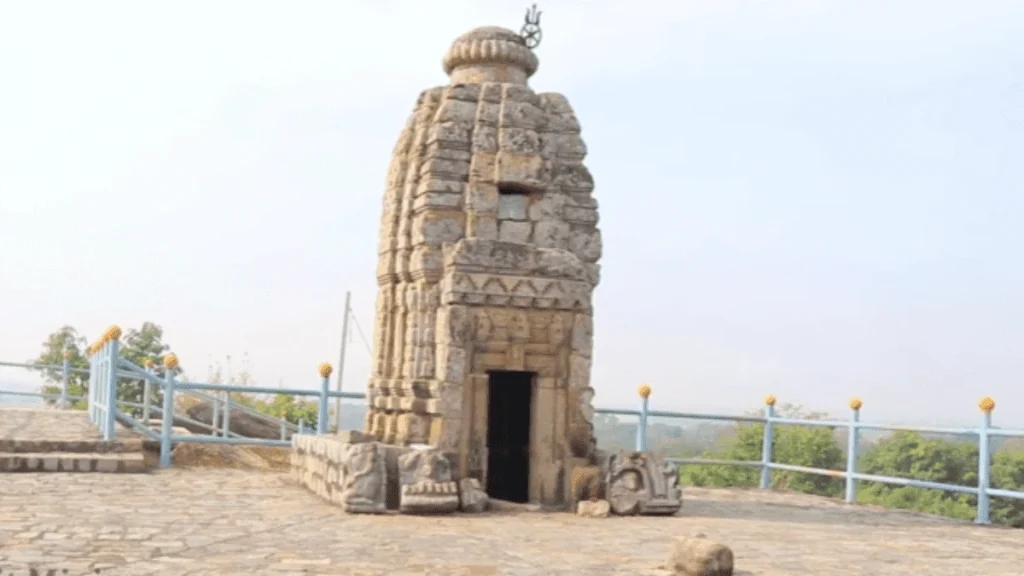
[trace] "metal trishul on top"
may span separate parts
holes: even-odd
[[[542,39],[542,31],[540,27],[540,17],[542,12],[537,10],[537,5],[533,4],[526,12],[525,18],[525,22],[520,31],[520,34],[523,38],[527,47],[532,50],[539,46]]]

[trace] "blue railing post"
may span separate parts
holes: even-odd
[[[143,424],[148,426],[151,415],[152,391],[152,384],[149,378],[143,379],[143,395],[142,404],[143,402],[142,416]],[[145,372],[151,376],[154,376],[153,366],[153,362],[151,359],[147,359],[145,363]]]
[[[230,391],[224,391],[223,394],[224,397],[222,437],[225,438],[229,438],[230,434],[230,425],[231,403]]]
[[[977,511],[975,523],[980,524],[990,524],[989,509],[990,467],[990,449],[989,432],[992,422],[992,412],[995,407],[995,401],[990,397],[985,397],[979,403],[979,407],[983,413],[978,435],[979,439],[978,486]]]
[[[305,423],[304,418],[300,418],[298,421],[297,428],[297,433],[300,434],[305,434]]]
[[[854,398],[849,403],[851,410],[851,421],[848,430],[847,463],[846,468],[845,502],[853,504],[856,500],[856,494],[857,486],[855,477],[858,454],[858,442],[859,432],[860,410],[863,404],[859,398]]]
[[[70,385],[70,352],[66,350],[63,354],[62,375],[62,387],[59,405],[60,409],[67,409]]]
[[[107,372],[105,385],[103,434],[104,440],[113,440],[116,434],[117,392],[119,376],[120,345],[119,340],[122,331],[118,326],[113,326],[107,332],[108,338],[103,354]]]
[[[329,418],[328,414],[329,386],[329,380],[333,370],[332,366],[328,363],[322,363],[318,368],[319,375],[321,376],[321,389],[319,398],[318,415],[316,431],[318,435],[323,435],[328,431]]]
[[[759,488],[764,489],[769,489],[771,482],[771,470],[770,465],[772,461],[773,431],[774,406],[776,402],[776,398],[772,395],[765,397],[765,420],[762,450],[762,462]]]
[[[636,437],[636,452],[643,452],[647,450],[647,432],[649,405],[649,398],[652,392],[651,387],[647,384],[642,384],[638,390],[638,393],[641,399],[641,407],[638,422]]]
[[[99,385],[99,360],[95,345],[91,345],[88,350],[90,369],[87,399],[87,410],[89,419],[94,425],[98,424],[97,415],[97,396]]]
[[[211,418],[209,435],[216,436],[219,423],[220,405],[220,401],[215,392],[211,396],[210,400],[211,410]]]
[[[172,353],[164,358],[165,371],[163,403],[161,429],[160,462],[160,467],[167,468],[171,466],[171,440],[174,412],[174,390],[175,380],[174,371],[179,364],[176,355]]]

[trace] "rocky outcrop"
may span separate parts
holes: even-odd
[[[248,438],[269,439],[281,439],[281,424],[248,413],[237,407],[232,407],[229,420],[229,428],[231,432]],[[217,422],[213,422],[213,408],[210,401],[202,401],[188,408],[185,413],[193,420],[209,425],[216,426],[219,431],[223,426],[223,405],[217,410]],[[175,426],[184,427],[197,434],[210,434],[210,430],[175,417]],[[291,431],[286,431],[285,439],[290,439]]]

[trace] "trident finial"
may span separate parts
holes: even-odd
[[[520,34],[523,38],[527,47],[532,50],[536,48],[540,43],[542,39],[542,32],[540,26],[540,17],[542,12],[537,10],[537,5],[534,4],[526,11],[525,22],[521,29]]]

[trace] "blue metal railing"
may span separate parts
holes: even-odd
[[[857,482],[864,481],[964,493],[977,496],[976,523],[989,524],[990,497],[998,497],[1024,500],[1024,492],[992,488],[990,477],[991,461],[990,440],[994,437],[1024,437],[1024,430],[993,429],[991,416],[996,404],[988,396],[978,403],[983,415],[977,428],[945,428],[865,423],[860,420],[862,403],[858,398],[850,401],[850,420],[810,420],[781,417],[775,414],[776,399],[772,396],[765,398],[764,416],[738,416],[649,410],[650,387],[640,387],[640,409],[595,409],[595,413],[637,417],[636,450],[647,450],[647,426],[650,418],[725,421],[764,424],[761,461],[736,461],[700,458],[668,458],[673,462],[690,465],[723,465],[760,468],[759,488],[767,490],[771,485],[772,472],[778,470],[845,479],[845,501],[856,502]],[[273,446],[289,446],[285,425],[301,433],[305,428],[301,420],[298,426],[262,413],[231,400],[230,394],[278,394],[318,398],[317,434],[327,433],[328,401],[333,398],[365,399],[365,394],[329,390],[330,364],[320,365],[320,389],[303,390],[177,381],[173,372],[178,360],[173,354],[168,357],[166,375],[161,377],[120,357],[117,338],[106,338],[93,352],[90,361],[89,411],[91,419],[109,440],[115,435],[114,421],[121,421],[149,438],[161,441],[160,466],[170,467],[170,449],[175,444],[189,442]],[[979,449],[977,487],[860,473],[856,471],[860,434],[864,430],[904,431],[977,437]],[[776,425],[791,425],[848,429],[846,470],[830,470],[773,462],[772,450]],[[237,408],[281,425],[282,437],[278,440],[245,437],[230,431],[229,414]],[[209,424],[173,414],[176,394],[191,394],[210,401],[215,411],[218,402],[223,402],[223,428],[218,438],[216,412]],[[163,389],[163,407],[149,406],[150,393],[145,391],[143,404],[116,401],[118,378],[142,379],[146,387],[157,386]],[[59,396],[60,406],[67,407],[72,396],[68,392],[69,373],[82,370],[70,368],[65,360],[64,367],[0,362],[0,366],[11,366],[42,370],[64,370],[63,389]],[[211,431],[209,435],[172,435],[174,420],[182,420]],[[161,414],[162,427],[159,434],[147,428],[150,410]],[[119,405],[142,409],[144,422],[139,422],[119,410]],[[0,394],[47,397],[55,395],[0,391]],[[223,399],[203,392],[221,392]]]

